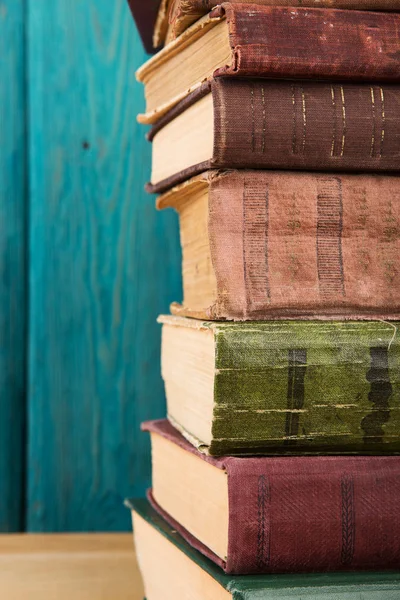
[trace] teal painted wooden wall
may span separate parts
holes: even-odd
[[[77,0],[26,1],[24,23],[16,8],[17,0],[8,1],[27,32],[24,52],[23,29],[16,50],[19,66],[7,65],[19,101],[2,99],[7,113],[16,112],[18,102],[25,104],[6,137],[10,153],[14,152],[15,172],[6,168],[10,181],[0,181],[2,214],[11,203],[11,217],[2,238],[16,239],[2,268],[0,334],[9,336],[10,317],[17,321],[8,349],[0,354],[1,383],[12,369],[24,369],[24,376],[16,372],[15,381],[5,382],[10,397],[0,400],[1,411],[9,411],[12,404],[15,435],[12,446],[6,438],[1,447],[0,475],[7,470],[8,454],[17,455],[24,478],[11,476],[7,494],[19,499],[20,507],[10,517],[0,495],[0,526],[25,527],[28,531],[129,530],[129,515],[122,505],[124,495],[143,494],[150,480],[149,445],[145,435],[139,432],[140,421],[164,414],[164,395],[160,372],[160,332],[155,317],[168,309],[170,301],[181,297],[180,258],[176,216],[154,211],[154,199],[142,191],[150,169],[150,151],[143,128],[136,124],[136,115],[143,107],[143,90],[134,80],[135,69],[146,59],[124,0],[85,2]],[[24,144],[28,161],[28,188],[24,194]],[[2,289],[9,269],[16,289]],[[24,337],[24,304],[27,296],[26,329]],[[28,123],[27,134],[23,135],[24,114]],[[28,259],[24,268],[23,239]],[[14,312],[7,316],[7,301]],[[20,442],[26,420],[25,439]],[[26,280],[29,296],[23,294]],[[4,186],[10,187],[15,202]],[[0,161],[7,166],[6,155]]]
[[[25,412],[25,320],[26,316],[25,271],[26,152],[25,118],[24,25],[24,6],[22,0],[2,0],[0,4],[0,211],[0,531],[15,531],[23,527],[24,493],[24,434]]]

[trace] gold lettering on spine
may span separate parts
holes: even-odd
[[[385,135],[385,109],[384,92],[382,86],[378,89],[380,90],[381,108],[381,115],[382,123],[381,134],[380,149],[379,156],[381,159],[383,151],[383,146]]]
[[[261,88],[262,100],[263,120],[263,127],[262,148],[262,153],[265,153],[266,130],[266,117],[265,96],[265,92],[264,87]]]
[[[372,114],[373,122],[373,126],[371,144],[370,153],[370,157],[374,157],[375,147],[376,123],[375,99],[375,96],[373,87],[370,88],[371,98]]]
[[[306,138],[306,129],[307,125],[306,108],[306,103],[304,90],[305,89],[301,88],[302,100],[302,105],[303,125],[303,135],[302,150],[303,154],[305,150]]]
[[[254,87],[253,85],[250,91],[251,99],[251,106],[252,126],[251,138],[252,142],[252,152],[255,152],[255,119],[254,98]]]
[[[331,151],[331,157],[335,156],[336,136],[337,119],[336,116],[336,106],[335,91],[332,85],[331,87],[331,94],[333,113],[333,133]]]
[[[345,146],[346,134],[347,127],[346,122],[346,113],[345,96],[343,86],[340,86],[342,105],[342,116],[343,124],[342,143],[340,156],[343,157],[344,155]]]
[[[292,95],[293,115],[293,126],[292,147],[292,154],[296,154],[296,145],[297,141],[296,136],[296,102],[295,91],[295,87],[293,84],[291,87]]]

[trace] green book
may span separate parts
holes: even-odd
[[[230,322],[207,322],[186,318],[169,316],[159,318],[163,324],[162,369],[166,390],[169,419],[191,443],[213,455],[288,453],[340,453],[373,454],[396,453],[400,451],[400,339],[398,322],[365,321],[281,321],[236,323]]]
[[[280,575],[236,576],[225,575],[221,569],[194,549],[154,511],[146,500],[130,500],[126,505],[132,510],[136,550],[143,578],[147,600],[228,600],[232,598],[236,600],[400,600],[400,572],[375,573]]]

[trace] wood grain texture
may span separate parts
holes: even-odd
[[[24,29],[22,0],[3,0],[0,5],[0,71],[1,75],[0,96],[0,121],[1,133],[0,156],[0,483],[0,532],[17,531],[22,528],[23,434],[25,409],[24,390],[25,272],[24,260],[25,254],[24,232],[25,228],[26,175],[25,162],[24,72]]]
[[[160,373],[160,332],[155,319],[181,291],[179,243],[175,216],[156,214],[153,198],[144,195],[143,187],[150,168],[150,149],[135,116],[142,108],[142,90],[134,81],[134,71],[145,59],[126,1],[83,3],[73,0],[54,0],[50,3],[32,2],[29,7],[30,153],[30,248],[29,415],[28,530],[33,531],[129,530],[131,517],[122,504],[124,496],[142,494],[150,481],[149,441],[139,431],[140,421],[165,413],[164,396]]]
[[[34,600],[71,600],[143,600],[142,584],[134,553],[131,534],[116,534],[99,535],[0,536],[0,597],[10,600],[20,600],[25,597]]]

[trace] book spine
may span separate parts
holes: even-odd
[[[396,569],[400,560],[400,461],[399,457],[340,458],[336,457],[277,458],[268,461],[253,459],[227,459],[230,516],[228,556],[225,569],[227,573],[236,574]]]
[[[209,310],[209,319],[242,320],[314,316],[345,318],[375,318],[400,319],[400,279],[398,275],[398,258],[400,254],[400,181],[398,177],[317,173],[242,171],[212,174],[209,178],[209,234],[211,257],[217,284],[217,301]]]
[[[400,426],[400,412],[397,407],[400,399],[400,350],[399,323],[369,322],[324,322],[278,321],[261,324],[216,325],[216,353],[214,391],[214,408],[210,454],[216,456],[277,452],[291,453],[314,452],[337,453],[400,452],[399,430]]]
[[[253,5],[227,3],[216,11],[225,11],[234,58],[233,64],[216,71],[220,75],[282,78],[307,78],[322,77],[334,80],[400,81],[398,32],[400,28],[400,15],[393,13],[304,8],[263,7],[255,11]]]
[[[283,6],[297,8],[303,7],[316,8],[329,8],[344,9],[367,10],[377,10],[396,11],[393,0],[252,0],[250,4],[264,6]],[[212,10],[215,6],[215,0],[174,0],[171,5],[169,16],[169,28],[168,41],[175,39],[193,23]],[[244,0],[231,0],[230,4],[242,4]]]
[[[232,168],[267,168],[342,171],[398,171],[400,155],[400,116],[398,108],[400,101],[400,86],[394,85],[337,84],[331,83],[251,80],[237,80],[233,78],[215,79],[212,84],[215,128],[213,166]]]

